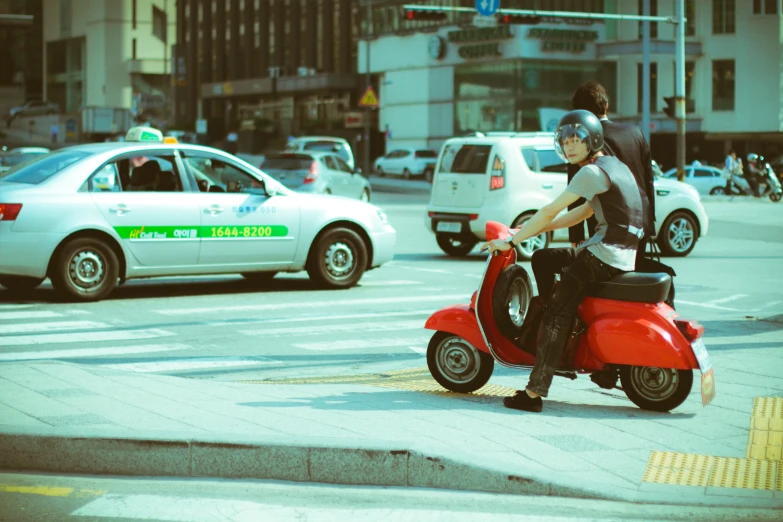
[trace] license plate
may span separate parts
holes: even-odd
[[[691,345],[700,367],[701,373],[701,393],[703,406],[708,405],[714,398],[716,393],[715,386],[714,370],[709,359],[706,347],[702,339],[699,339]]]
[[[692,349],[697,359],[702,373],[709,371],[712,367],[705,345],[702,339],[699,339],[692,344]]]
[[[458,222],[439,222],[437,225],[436,230],[440,232],[448,232],[457,233],[461,232],[462,228],[462,224]]]

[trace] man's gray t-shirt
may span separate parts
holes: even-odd
[[[597,223],[595,234],[602,237],[608,227],[600,201],[595,195],[607,192],[611,187],[610,177],[596,165],[588,164],[579,170],[568,186],[566,190],[582,197],[587,200],[594,212]],[[612,245],[601,242],[584,246],[594,255],[603,262],[620,270],[635,271],[636,250]]]

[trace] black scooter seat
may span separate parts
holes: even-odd
[[[633,302],[651,303],[652,304],[664,302],[668,295],[672,283],[670,275],[663,273],[651,273],[629,272],[618,275],[606,282],[590,284],[587,290],[587,296],[605,299]]]

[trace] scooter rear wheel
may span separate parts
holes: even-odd
[[[470,393],[481,388],[490,380],[494,367],[494,360],[490,355],[475,348],[469,342],[457,335],[446,332],[437,332],[430,341],[427,353],[427,361],[430,372],[434,379],[447,390],[460,393]]]
[[[773,202],[779,202],[781,199],[782,194],[777,192],[774,192],[769,195],[769,199]]]
[[[639,407],[646,410],[660,412],[667,412],[676,408],[684,402],[692,389],[693,381],[693,371],[642,366],[624,366],[619,369],[622,388],[628,398]]]

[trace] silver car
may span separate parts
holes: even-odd
[[[239,273],[254,283],[270,280],[276,273],[306,270],[312,280],[323,287],[342,288],[354,286],[366,271],[392,260],[397,234],[379,207],[353,199],[296,193],[251,165],[225,152],[197,145],[126,141],[83,145],[61,149],[14,168],[0,176],[0,284],[15,291],[34,289],[48,277],[57,291],[73,301],[98,301],[127,279],[182,275]]]
[[[700,195],[710,195],[723,194],[726,185],[726,181],[722,176],[722,171],[714,167],[703,165],[687,165],[685,168],[685,182],[690,185],[696,188]],[[677,169],[673,168],[666,171],[662,176],[667,179],[677,179]]]
[[[358,199],[369,203],[371,195],[371,189],[369,181],[362,176],[359,169],[351,169],[346,162],[334,153],[322,152],[285,152],[274,154],[267,154],[260,166],[261,170],[281,183],[288,188],[300,192],[318,194],[330,194]]]
[[[46,148],[34,147],[23,147],[14,149],[0,155],[0,173],[7,171],[15,166],[30,160],[44,154],[48,154],[50,150]]]

